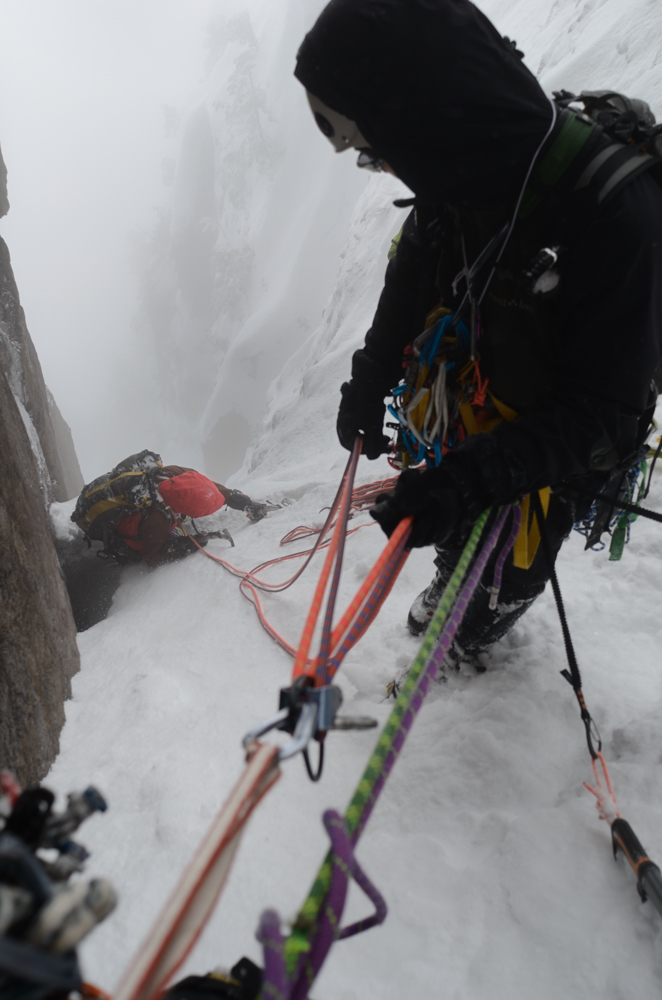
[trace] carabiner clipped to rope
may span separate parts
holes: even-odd
[[[318,781],[322,773],[324,757],[324,739],[327,732],[332,729],[348,730],[373,728],[377,726],[377,720],[363,716],[337,718],[337,714],[343,700],[341,689],[335,685],[314,688],[312,678],[306,675],[300,675],[289,688],[280,689],[279,711],[248,732],[242,742],[246,750],[257,740],[268,732],[274,729],[292,734],[292,739],[279,750],[277,756],[278,762],[283,761],[302,753],[308,774],[312,781]],[[314,738],[320,745],[318,769],[313,773],[309,756],[309,744]]]

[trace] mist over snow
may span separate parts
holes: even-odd
[[[73,428],[86,473],[97,474],[131,451],[147,446],[225,477],[257,498],[289,496],[295,503],[253,526],[235,511],[223,515],[237,542],[231,561],[244,569],[282,553],[278,540],[295,525],[319,523],[346,459],[333,431],[340,388],[371,319],[385,270],[388,245],[405,215],[391,205],[403,187],[391,177],[363,177],[349,154],[337,157],[317,130],[292,72],[297,45],[323,4],[296,0],[243,3],[15,3],[0,0],[3,97],[0,134],[10,171],[11,212],[6,228],[31,326],[50,385]],[[662,923],[638,898],[631,871],[611,860],[608,834],[581,782],[591,776],[574,697],[559,673],[565,662],[551,593],[546,593],[489,658],[487,673],[434,686],[360,845],[359,858],[388,901],[385,925],[335,946],[312,995],[319,1000],[525,1000],[657,998],[662,986]],[[120,891],[120,908],[80,949],[86,978],[111,990],[242,767],[241,735],[276,709],[277,691],[290,677],[291,661],[264,634],[233,579],[201,554],[151,573],[135,567],[123,571],[110,616],[79,636],[83,668],[74,681],[60,755],[46,783],[61,793],[96,783],[110,799],[109,813],[91,819],[82,838],[94,854],[88,871],[110,877]],[[662,530],[640,520],[620,565],[571,539],[557,565],[591,708],[600,726],[621,807],[654,859],[662,859],[661,709],[659,590],[662,583]],[[253,818],[220,906],[184,971],[202,973],[246,955],[262,960],[253,934],[262,908],[273,907],[292,920],[327,849],[319,815],[325,807],[344,809],[376,739],[369,733],[330,733],[324,778],[313,787],[296,759]],[[658,0],[555,0],[486,0],[482,8],[516,41],[547,90],[613,87],[643,98],[662,116],[662,10]],[[434,572],[430,551],[414,552],[377,620],[340,670],[346,712],[386,719],[385,686],[413,658],[418,644],[404,630],[407,608]],[[264,599],[269,618],[291,643],[298,640],[319,567],[316,563],[293,589]],[[339,604],[344,608],[384,545],[374,524],[349,538]],[[390,474],[384,459],[358,466],[361,483]],[[352,894],[347,920],[366,914],[365,901]],[[660,510],[662,490],[656,479],[649,503]],[[60,505],[55,515],[61,531],[71,505]],[[212,541],[210,552],[228,557],[226,542]]]
[[[269,0],[146,0],[99,5],[79,0],[33,0],[28,4],[0,0],[0,138],[9,168],[11,210],[1,227],[10,247],[28,321],[48,383],[71,427],[87,479],[143,446],[162,451],[168,460],[196,464],[214,476],[229,476],[245,459],[252,470],[266,450],[260,422],[283,422],[276,412],[296,395],[301,366],[315,366],[319,377],[343,378],[348,357],[369,324],[385,264],[376,243],[365,251],[362,290],[341,308],[348,323],[336,329],[339,311],[325,304],[343,299],[342,275],[351,273],[351,257],[343,256],[352,214],[374,213],[382,244],[405,215],[389,207],[389,180],[369,180],[354,168],[352,153],[336,157],[312,122],[303,91],[292,75],[296,48],[323,5],[320,0],[274,3]],[[484,9],[525,50],[527,62],[547,89],[615,86],[647,98],[658,113],[662,108],[659,66],[662,10],[656,0],[564,2],[550,4],[517,0],[485,0]],[[283,399],[268,386],[284,372]],[[352,239],[365,240],[355,225]]]
[[[0,139],[8,169],[10,213],[0,224],[0,231],[8,244],[27,320],[47,381],[72,431],[87,481],[129,453],[151,444],[160,427],[155,415],[154,359],[136,323],[139,270],[136,258],[138,235],[153,225],[155,210],[169,195],[162,178],[162,162],[170,150],[164,125],[167,108],[178,107],[204,76],[205,27],[214,5],[213,0],[114,0],[111,4],[73,0],[32,0],[28,3],[0,0]]]
[[[190,100],[177,133],[179,143],[170,208],[163,214],[149,244],[143,319],[152,332],[164,399],[163,418],[177,446],[187,451],[192,441],[201,442],[206,472],[224,478],[237,469],[262,415],[269,383],[317,326],[346,241],[350,215],[367,178],[354,168],[351,155],[335,157],[313,123],[303,90],[292,75],[296,47],[323,4],[257,2],[234,14],[219,13],[209,26],[208,70],[204,84]]]

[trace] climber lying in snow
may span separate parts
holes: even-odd
[[[266,505],[254,502],[243,493],[214,482],[195,470],[179,465],[164,466],[158,454],[146,450],[126,459],[109,472],[83,488],[70,520],[76,522],[90,540],[103,541],[103,549],[97,554],[123,562],[143,561],[151,567],[184,557],[206,543],[210,535],[196,526],[194,518],[208,517],[225,506],[246,512],[250,520],[257,521],[266,515]]]

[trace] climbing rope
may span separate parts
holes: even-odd
[[[158,995],[192,948],[218,899],[245,825],[254,808],[278,777],[281,751],[252,739],[246,743],[247,763],[245,770],[189,864],[154,926],[129,965],[114,1000],[149,1000]],[[397,529],[336,627],[331,627],[336,594],[330,592],[325,611],[319,654],[311,660],[300,646],[295,666],[316,672],[316,681],[333,676],[344,656],[373,620],[408,555],[404,547],[409,533],[411,519],[406,519]],[[357,440],[329,514],[328,525],[337,517],[322,575],[336,592],[349,513],[354,499],[353,480],[361,448],[361,439]],[[351,865],[354,876],[370,895],[371,887],[356,865]],[[326,587],[317,586],[315,605],[319,614]],[[226,564],[231,573],[245,577],[237,568]],[[364,488],[359,499],[364,502],[371,491]],[[380,491],[384,484],[371,484],[371,490]],[[310,638],[304,629],[304,640],[310,649]],[[343,848],[339,839],[333,839],[339,851]]]
[[[350,528],[346,525],[353,511],[359,512],[372,505],[378,495],[394,487],[397,477],[373,482],[354,487],[354,478],[358,457],[351,454],[325,522],[321,528],[298,526],[281,538],[281,546],[302,538],[317,535],[317,539],[312,548],[267,560],[247,571],[240,569],[221,557],[211,554],[192,538],[201,552],[240,580],[240,592],[254,607],[260,624],[267,633],[287,654],[296,659],[298,650],[284,638],[267,619],[258,592],[279,593],[289,588],[300,578],[317,552],[323,549],[331,550],[335,562],[339,547],[344,550],[344,538],[364,528],[375,526],[373,521]],[[390,591],[405,560],[401,529],[393,543],[387,546],[359,592],[331,636],[330,649],[327,649],[327,659],[331,657],[332,672],[335,672],[349,650],[366,631]],[[305,561],[292,576],[281,582],[269,582],[260,575],[275,565],[305,557]],[[349,507],[343,520],[344,535],[341,541],[336,519],[340,505],[344,502],[346,509],[349,496]]]
[[[354,851],[432,682],[444,660],[510,516],[513,522],[496,562],[490,594],[496,603],[505,561],[513,546],[522,520],[519,505],[481,514],[456,566],[344,818],[330,811],[323,817],[332,845],[288,938],[282,936],[279,917],[272,910],[263,914],[258,934],[264,946],[265,968],[262,995],[291,1000],[305,1000],[334,941],[360,932],[385,920],[386,903],[355,860]],[[308,556],[324,547],[328,551],[293,664],[293,686],[280,695],[308,690],[320,695],[339,690],[329,685],[344,656],[370,625],[408,555],[406,547],[412,519],[403,519],[336,627],[333,622],[345,542],[354,494],[353,483],[362,443],[357,439],[326,522]],[[183,932],[188,950],[209,914],[208,901],[216,898],[249,812],[278,775],[278,761],[286,758],[282,750],[260,744],[255,736],[277,727],[298,734],[283,725],[295,701],[250,734],[247,745],[253,768],[252,778],[242,777],[233,805],[223,807],[221,854],[215,853],[218,840],[206,838],[207,852],[219,861],[213,893],[204,892],[206,873],[192,864],[189,871],[200,872],[189,912],[178,912],[175,895],[164,912],[172,918],[168,929],[174,941]],[[554,568],[539,497],[533,494],[534,512],[550,565],[552,584],[559,612],[570,669],[562,672],[575,691],[586,729],[595,787],[587,786],[597,800],[599,815],[611,824],[614,850],[622,850],[635,872],[642,898],[650,898],[662,914],[662,874],[648,857],[628,823],[622,819],[596,732],[582,696],[581,677]],[[373,915],[342,929],[340,925],[350,877],[354,879],[374,905]],[[120,1000],[146,1000],[154,994],[153,968],[142,964],[140,987],[126,990]],[[255,588],[275,592],[291,584],[269,584],[253,575],[272,561],[245,575],[234,566],[229,570]],[[300,747],[307,754],[307,742],[314,737],[321,741],[330,725],[326,723],[320,735],[314,726]],[[321,626],[318,653],[310,655],[319,621]],[[160,933],[160,956],[167,956],[169,947]],[[154,956],[154,948],[141,953]]]
[[[325,822],[331,834],[332,847],[300,912],[291,935],[285,942],[281,937],[278,918],[271,911],[263,916],[259,932],[265,948],[265,976],[263,996],[281,996],[290,1000],[304,1000],[334,940],[357,932],[382,921],[386,913],[384,902],[355,863],[353,852],[408,734],[433,679],[447,654],[512,508],[500,510],[478,555],[474,558],[489,512],[480,515],[427,630],[422,644],[350,804],[342,825],[337,816],[327,813]],[[375,905],[375,914],[366,921],[341,931],[340,920],[349,876],[358,877],[358,882]],[[516,532],[511,532],[505,546],[512,547]]]

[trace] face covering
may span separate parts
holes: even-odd
[[[507,206],[516,198],[532,158],[550,124],[552,112],[547,98],[512,43],[501,37],[488,19],[468,0],[331,0],[303,41],[298,54],[295,75],[317,101],[350,123],[375,158],[386,162],[423,203],[448,203],[477,209]],[[363,148],[341,131],[349,141],[344,145]]]

